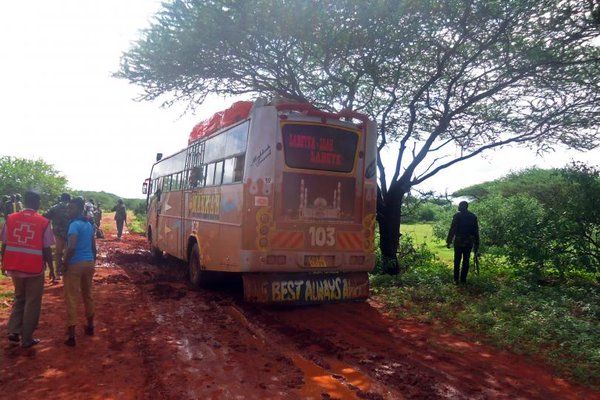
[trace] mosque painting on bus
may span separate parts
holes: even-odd
[[[290,173],[283,173],[282,205],[281,210],[284,218],[294,220],[350,220],[354,219],[355,189],[355,179],[345,177]]]

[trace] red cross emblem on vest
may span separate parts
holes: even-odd
[[[30,240],[34,238],[35,232],[30,228],[30,224],[27,224],[23,223],[13,231],[13,235],[18,238],[18,243],[21,244],[27,244]]]

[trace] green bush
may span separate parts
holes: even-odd
[[[575,276],[597,276],[600,272],[600,191],[600,173],[598,169],[580,164],[575,164],[561,170],[544,171],[530,170],[524,172],[488,185],[488,195],[472,203],[470,209],[478,215],[481,239],[481,251],[505,256],[521,274],[535,280],[569,279]],[[451,214],[446,214],[433,226],[436,237],[444,239],[451,221]],[[542,177],[547,180],[538,182]]]

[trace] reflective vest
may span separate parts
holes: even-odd
[[[40,274],[43,270],[43,255],[42,253],[44,233],[49,224],[49,220],[32,210],[27,209],[17,213],[12,214],[7,217],[5,232],[6,234],[6,247],[3,256],[3,266],[8,271],[15,271],[33,274]]]

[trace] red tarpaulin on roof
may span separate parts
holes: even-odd
[[[232,106],[225,110],[216,113],[211,117],[197,124],[190,133],[188,143],[191,143],[199,139],[206,137],[220,129],[228,126],[247,118],[254,102],[248,101],[239,101],[232,104]]]

